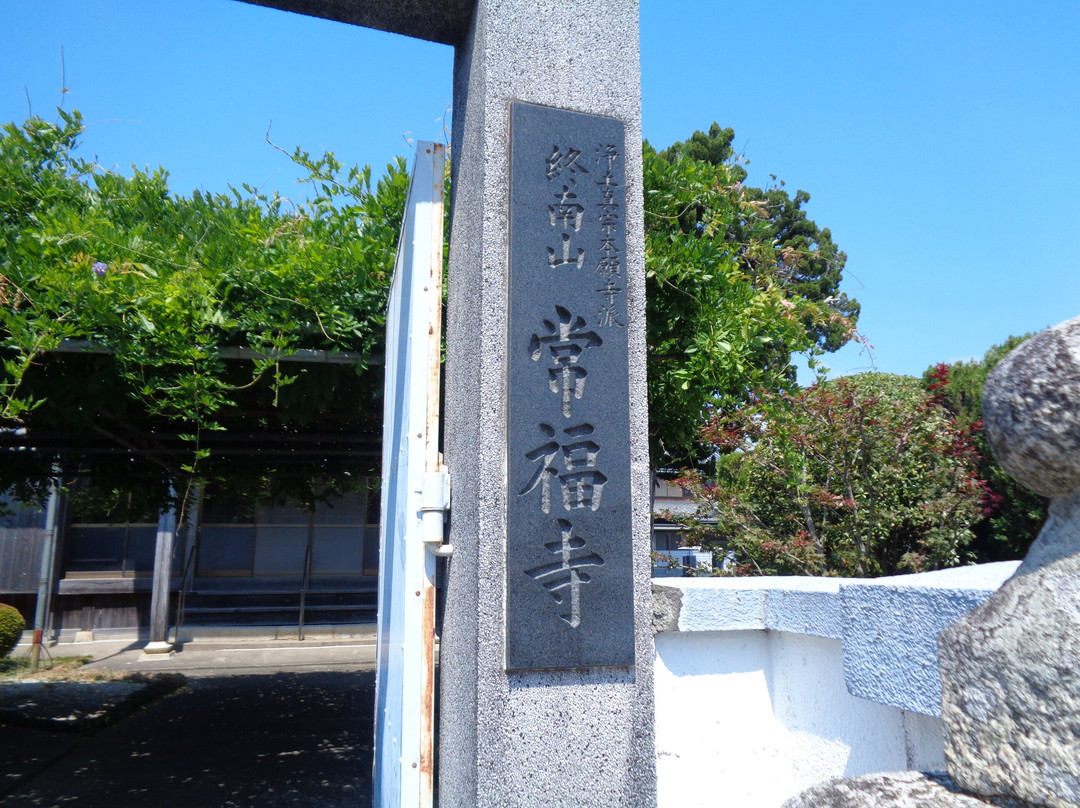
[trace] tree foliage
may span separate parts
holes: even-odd
[[[340,165],[329,153],[316,160],[299,150],[293,157],[306,171],[317,195],[300,205],[244,186],[224,194],[193,193],[190,199],[170,194],[165,170],[134,170],[130,178],[104,170],[73,155],[81,127],[79,115],[63,113],[60,126],[32,118],[20,126],[6,125],[0,138],[0,240],[4,374],[0,389],[3,420],[16,423],[40,402],[25,384],[27,368],[64,339],[85,339],[112,355],[126,391],[154,414],[213,429],[236,388],[265,378],[276,395],[294,379],[274,358],[305,348],[358,352],[359,369],[380,343],[385,301],[407,183],[403,164],[394,165],[373,191],[369,169],[352,169],[342,178]],[[240,345],[258,352],[240,383],[224,371],[221,348]]]
[[[764,190],[744,187],[745,171],[731,148],[734,132],[714,124],[708,133],[696,132],[686,143],[677,143],[660,153],[644,144],[647,337],[649,348],[649,395],[653,462],[672,466],[701,456],[697,430],[712,409],[746,399],[752,389],[781,390],[793,384],[792,353],[804,353],[813,365],[821,352],[835,350],[854,336],[859,305],[839,291],[845,257],[831,240],[831,235],[808,220],[802,207],[810,198],[801,190],[793,200],[779,187]]]
[[[689,524],[695,541],[734,552],[741,569],[754,573],[875,576],[935,569],[962,563],[972,536],[970,528],[987,505],[984,487],[977,477],[977,452],[949,412],[924,391],[917,378],[871,373],[824,382],[794,393],[766,394],[731,414],[713,416],[702,435],[719,452],[714,476],[691,471],[681,480],[703,504]]]
[[[55,124],[36,118],[3,127],[0,144],[0,428],[42,427],[78,432],[136,423],[145,431],[170,430],[191,437],[188,468],[206,460],[205,433],[255,423],[260,429],[297,428],[334,411],[356,406],[357,382],[382,348],[383,314],[408,181],[402,160],[376,182],[369,168],[344,169],[330,153],[317,158],[298,150],[292,155],[311,198],[299,203],[243,185],[223,193],[193,192],[188,198],[170,192],[167,172],[133,169],[130,178],[104,169],[74,154],[82,127],[78,113],[62,113]],[[697,429],[711,411],[747,399],[751,390],[782,390],[793,385],[792,352],[815,357],[853,336],[859,306],[838,291],[845,259],[827,233],[805,217],[806,195],[744,187],[745,171],[731,149],[732,132],[714,127],[660,153],[644,144],[650,431],[655,462],[669,464],[701,456]],[[304,348],[355,354],[353,367],[308,367],[280,361]],[[21,470],[12,465],[0,473],[0,489],[17,482]],[[249,349],[247,361],[227,360],[224,350]],[[88,345],[86,354],[58,353],[58,347]]]
[[[991,494],[993,508],[972,527],[975,537],[972,548],[980,562],[1023,558],[1047,517],[1048,500],[1026,489],[1010,477],[993,459],[982,421],[982,394],[988,374],[1004,356],[1031,335],[1011,336],[1002,344],[991,347],[981,360],[935,365],[924,372],[923,378],[926,388],[952,415],[959,425],[967,431],[979,455],[979,475],[986,483]]]
[[[664,159],[673,163],[685,158],[716,165],[727,164],[747,205],[758,216],[733,219],[726,237],[734,244],[767,243],[768,249],[746,250],[739,253],[746,275],[753,279],[762,273],[775,275],[791,298],[799,298],[826,306],[830,316],[804,317],[804,324],[818,349],[829,352],[837,350],[850,340],[860,311],[860,304],[840,290],[847,257],[833,241],[831,231],[810,220],[804,207],[811,199],[809,192],[798,190],[793,198],[784,188],[784,182],[772,175],[773,184],[763,189],[745,186],[746,170],[731,144],[736,136],[732,128],[722,128],[714,122],[707,133],[696,130],[688,141],[676,143],[661,153]]]
[[[298,149],[291,157],[303,172],[309,199],[297,202],[244,185],[221,193],[193,192],[188,198],[171,193],[166,171],[133,169],[129,178],[75,156],[82,125],[79,114],[60,112],[56,124],[38,118],[3,126],[0,139],[0,427],[87,431],[137,423],[146,431],[175,431],[191,437],[186,470],[206,455],[198,435],[244,422],[247,429],[304,425],[335,408],[358,410],[356,381],[382,349],[385,306],[408,182],[403,159],[375,183],[369,167],[346,169],[329,153],[316,158]],[[353,365],[315,368],[280,360],[303,349],[353,353]],[[223,358],[229,349],[248,350],[244,361]],[[57,353],[74,344],[87,346],[85,354]],[[0,482],[17,483],[15,463]]]

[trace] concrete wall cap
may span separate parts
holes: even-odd
[[[929,716],[940,716],[940,679],[938,671],[937,637],[949,624],[989,598],[1016,569],[1020,562],[1011,561],[875,579],[851,579],[800,577],[712,578],[656,579],[654,586],[679,592],[681,604],[676,627],[679,632],[778,631],[837,640],[843,643],[845,681],[850,693],[868,700]],[[663,626],[673,631],[673,620]]]
[[[945,569],[914,574],[891,576],[872,579],[840,579],[842,588],[865,587],[881,587],[939,589],[952,589],[996,591],[1006,579],[1012,575],[1019,565],[1020,561],[1004,561]]]
[[[694,589],[717,590],[790,590],[824,592],[838,592],[843,579],[795,576],[765,576],[761,577],[690,577],[679,579],[663,579],[663,586],[674,586],[685,590]]]

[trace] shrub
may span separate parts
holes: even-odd
[[[25,621],[19,611],[13,607],[6,604],[0,603],[0,658],[7,657],[18,642],[25,627]]]
[[[717,449],[714,479],[690,472],[682,481],[700,504],[697,519],[690,520],[691,538],[709,546],[719,542],[736,553],[738,564],[762,574],[836,575],[870,577],[943,568],[965,563],[972,525],[988,505],[986,487],[977,477],[976,453],[967,434],[915,378],[869,373],[827,381],[796,393],[763,394],[754,403],[730,415],[718,413],[703,430],[703,437]]]
[[[1003,470],[992,457],[982,421],[982,393],[988,375],[1001,359],[1031,335],[1027,334],[1021,337],[1011,336],[1002,344],[991,347],[983,358],[931,367],[923,374],[924,387],[941,405],[951,412],[958,424],[967,431],[978,454],[978,473],[992,496],[992,505],[971,528],[975,538],[971,547],[979,563],[1023,558],[1045,522],[1048,510],[1048,500],[1026,489]]]

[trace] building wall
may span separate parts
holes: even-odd
[[[312,555],[307,622],[351,620],[368,606],[378,569],[378,493],[363,489],[318,505],[313,516],[304,508],[238,502],[226,494],[210,500],[195,531],[187,530],[174,545],[170,615],[175,614],[176,596],[189,557],[194,575],[189,582],[186,621],[265,623],[296,623],[309,537]],[[90,506],[71,506],[59,536],[58,565],[50,625],[61,640],[92,632],[144,633],[149,624],[157,513],[103,507],[93,499]],[[16,606],[30,622],[33,618],[45,542],[44,512],[20,506],[0,520],[0,601]]]
[[[0,528],[0,596],[10,593],[30,594],[36,592],[38,586],[41,558],[48,533],[41,528],[26,528]]]

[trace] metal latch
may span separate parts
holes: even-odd
[[[445,519],[450,509],[451,491],[450,476],[444,472],[428,472],[423,475],[420,502],[420,507],[422,526],[422,540],[436,555],[445,557],[453,554],[453,545],[443,543]]]

